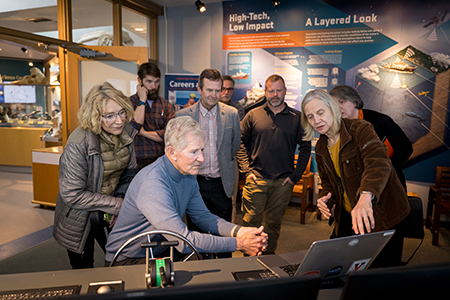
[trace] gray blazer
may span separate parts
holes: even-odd
[[[240,145],[241,131],[237,109],[219,102],[218,112],[217,116],[218,120],[218,157],[220,172],[224,189],[227,196],[231,198],[233,194],[233,190],[235,179],[235,157],[239,149]],[[190,116],[197,122],[199,122],[199,110],[200,100],[197,103],[187,108],[182,109],[176,113],[176,117],[183,116]]]

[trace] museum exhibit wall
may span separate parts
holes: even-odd
[[[159,65],[163,73],[198,74],[205,68],[215,68],[238,79],[233,101],[240,101],[258,82],[261,87],[268,75],[275,73],[294,79],[288,83],[288,104],[299,109],[302,97],[309,89],[322,88],[329,90],[336,84],[346,84],[357,88],[366,103],[366,108],[379,111],[389,115],[402,127],[414,145],[414,153],[405,170],[408,186],[425,191],[430,183],[434,183],[436,166],[450,166],[449,127],[449,51],[450,23],[450,16],[439,1],[428,1],[426,5],[418,1],[394,1],[387,5],[373,3],[369,5],[355,1],[329,4],[325,1],[316,0],[307,3],[285,2],[275,8],[268,2],[249,0],[207,4],[207,11],[201,15],[193,5],[166,8],[166,15],[159,18]],[[280,40],[280,46],[256,43],[256,39]],[[238,61],[236,66],[232,66],[236,52],[251,58],[250,64],[248,59]],[[239,38],[252,47],[236,46]],[[400,73],[396,64],[408,66]],[[439,97],[439,106],[432,107]],[[348,40],[350,33],[353,38]]]

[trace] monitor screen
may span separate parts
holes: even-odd
[[[448,293],[447,285],[450,272],[450,263],[446,262],[424,265],[406,266],[374,269],[361,272],[355,272],[347,275],[345,284],[341,296],[340,300],[355,300],[360,299],[369,300],[392,299],[434,299],[445,298]]]
[[[12,104],[16,103],[31,104],[36,103],[36,87],[29,85],[3,85],[3,91],[4,103],[12,103]]]

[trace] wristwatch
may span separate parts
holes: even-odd
[[[138,106],[145,105],[146,105],[146,102],[140,101],[140,104],[139,102]]]

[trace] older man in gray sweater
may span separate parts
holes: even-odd
[[[252,256],[261,254],[267,248],[267,234],[263,233],[263,228],[243,227],[228,222],[209,212],[204,203],[200,194],[198,184],[195,178],[204,159],[202,151],[205,146],[203,132],[198,124],[190,117],[186,116],[171,120],[166,128],[165,143],[165,155],[139,172],[130,185],[116,223],[108,239],[106,258],[107,263],[112,260],[113,256],[123,243],[133,236],[148,230],[169,230],[178,233],[192,242],[200,252],[209,253],[232,252],[238,250]],[[118,264],[131,264],[145,262],[145,250],[140,248],[140,243],[136,242],[124,251],[118,259]],[[205,234],[189,230],[182,220],[185,213],[189,216],[194,223],[202,230],[212,234]],[[188,253],[188,246],[182,243],[175,248],[181,253]],[[165,256],[164,249],[159,247],[153,250],[154,255],[158,257]],[[165,240],[164,236],[158,235],[153,237],[151,241],[161,241]]]

